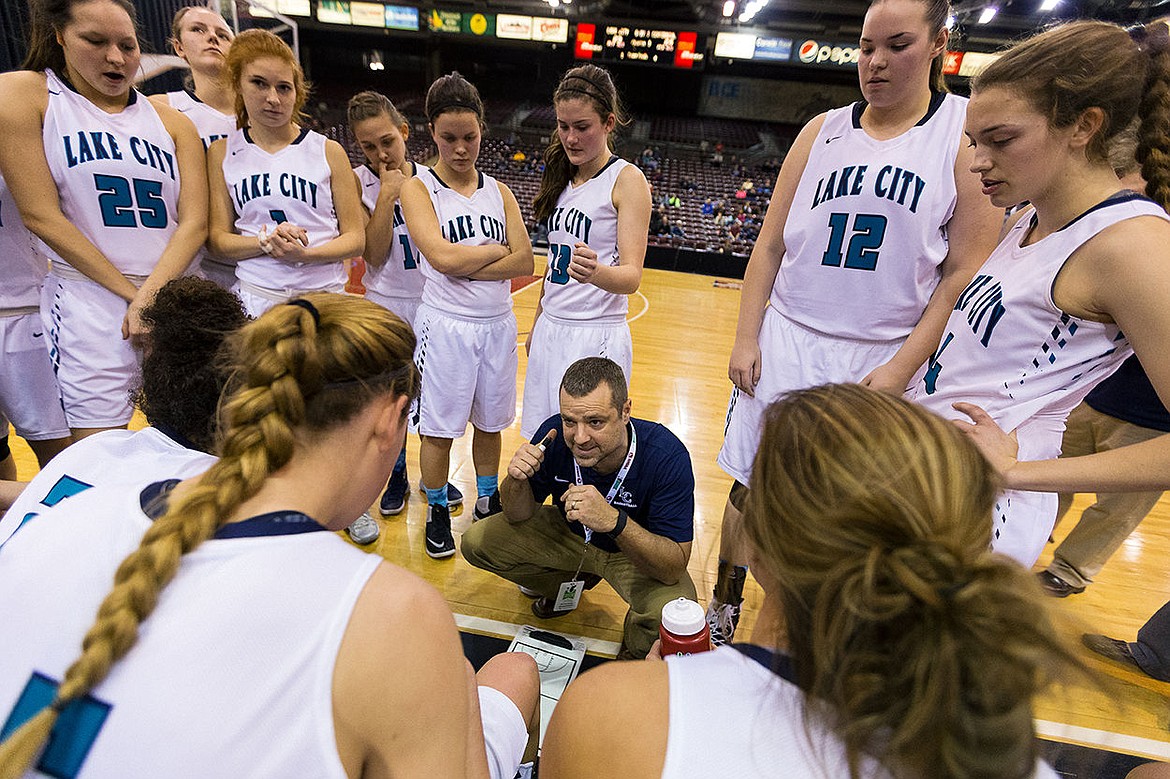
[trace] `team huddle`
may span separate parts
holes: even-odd
[[[341,145],[302,125],[309,85],[290,47],[263,29],[236,34],[208,7],[185,7],[174,16],[172,46],[192,71],[188,89],[147,98],[132,87],[140,57],[131,0],[40,0],[23,69],[0,75],[0,346],[0,412],[35,452],[42,470],[0,522],[0,613],[20,637],[0,649],[0,777],[125,775],[131,755],[142,774],[389,775],[510,776],[532,770],[540,694],[535,668],[525,657],[502,655],[474,675],[464,664],[452,616],[437,592],[403,569],[320,531],[345,529],[358,544],[378,537],[369,507],[400,514],[409,494],[405,434],[418,434],[428,557],[455,556],[450,511],[465,499],[449,479],[451,446],[471,424],[476,493],[462,556],[520,586],[540,619],[562,613],[603,579],[629,604],[619,659],[653,658],[663,604],[697,595],[687,569],[694,532],[694,477],[686,445],[662,425],[629,416],[633,351],[626,301],[640,286],[652,200],[642,171],[614,153],[614,130],[628,122],[611,75],[593,64],[570,68],[552,96],[557,118],[533,212],[548,229],[548,254],[527,349],[520,446],[500,481],[501,432],[515,423],[519,342],[509,280],[533,274],[535,255],[517,200],[507,186],[476,169],[486,112],[475,85],[453,72],[426,91],[425,118],[438,155],[428,167],[407,157],[410,126],[388,98],[369,90],[351,97],[347,122],[367,162],[354,169]],[[766,596],[753,643],[655,664],[612,664],[570,685],[547,734],[540,770],[550,776],[762,775],[780,765],[792,775],[1001,776],[1053,776],[1034,751],[1030,699],[1050,667],[1027,648],[1067,661],[1027,576],[1056,523],[1056,494],[1007,488],[964,433],[992,422],[1017,434],[1021,462],[1056,458],[1066,417],[1095,386],[1135,352],[1155,388],[1170,397],[1170,315],[1162,304],[1170,292],[1170,140],[1154,129],[1170,107],[1144,95],[1170,78],[1166,24],[1149,25],[1137,41],[1111,23],[1067,23],[1014,46],[973,79],[971,99],[947,93],[941,74],[950,5],[942,0],[874,0],[861,28],[860,101],[810,120],[787,154],[745,276],[729,375],[733,385],[719,464],[735,481],[723,516],[717,582],[706,615],[716,645],[734,639],[749,563]],[[733,718],[772,720],[765,739],[748,723],[736,748],[711,755],[694,736],[713,697]],[[982,687],[959,706],[932,695],[907,658],[920,657],[954,686]],[[365,258],[365,300],[344,294],[347,259]],[[979,643],[953,658],[936,641],[909,641],[921,630]],[[1057,78],[1055,51],[1090,62],[1075,80]],[[987,607],[978,632],[934,615]],[[846,649],[889,641],[879,667]],[[1118,181],[1139,162],[1149,198]],[[264,716],[283,732],[240,739]],[[0,478],[16,478],[5,436]],[[136,405],[150,427],[125,431]],[[51,593],[35,586],[46,575],[63,583]],[[605,766],[589,745],[610,744]]]

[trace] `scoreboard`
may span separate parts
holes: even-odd
[[[574,55],[579,59],[593,59],[605,61],[626,62],[690,69],[702,66],[704,55],[698,34],[693,31],[658,30],[649,28],[625,25],[607,25],[603,27],[588,23],[578,23]]]

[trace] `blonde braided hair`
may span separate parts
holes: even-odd
[[[257,493],[269,475],[291,461],[298,444],[298,433],[324,430],[350,419],[379,394],[415,396],[419,379],[412,362],[415,339],[410,327],[385,309],[364,299],[326,293],[304,295],[302,305],[278,305],[231,337],[229,346],[234,372],[222,413],[221,457],[181,499],[177,499],[143,536],[140,546],[117,567],[113,587],[100,606],[96,619],[83,640],[81,654],[67,670],[52,704],[34,716],[0,745],[0,779],[17,779],[27,770],[47,740],[62,708],[92,691],[136,642],[139,625],[153,612],[161,592],[178,571],[182,556],[209,539],[241,503]]]

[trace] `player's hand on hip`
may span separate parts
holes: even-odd
[[[984,409],[974,404],[959,402],[952,405],[954,409],[968,416],[973,421],[954,420],[955,424],[962,429],[1000,475],[1004,475],[1018,463],[1018,439],[1017,432],[1005,433]]]
[[[762,357],[758,342],[754,341],[742,345],[738,339],[733,347],[729,363],[728,376],[735,386],[750,397],[754,397],[754,391],[760,379],[761,363]]]
[[[535,475],[541,469],[545,456],[545,449],[556,438],[557,430],[551,429],[540,443],[534,444],[527,442],[521,445],[512,458],[507,468],[507,475],[514,480],[525,481]]]

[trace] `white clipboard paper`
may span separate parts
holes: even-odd
[[[526,625],[519,630],[507,651],[527,653],[536,660],[541,681],[541,713],[540,742],[542,743],[552,711],[567,686],[578,674],[586,652],[585,641]]]

